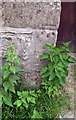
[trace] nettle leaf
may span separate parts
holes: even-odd
[[[64,43],[63,41],[63,46],[64,44],[67,48],[71,42],[71,41]]]
[[[49,63],[51,64],[48,64],[48,69],[52,72],[54,70],[54,66],[53,63]]]
[[[27,97],[29,93],[27,92],[29,91],[23,91],[22,93],[24,97]]]
[[[38,111],[34,109],[33,114],[33,116],[31,116],[32,119],[41,118],[43,117],[38,113]]]
[[[20,96],[22,96],[22,92],[18,91],[17,90],[17,95]]]
[[[22,101],[20,100],[16,100],[14,103],[15,106],[16,104],[18,108],[19,107],[22,105]]]
[[[69,56],[68,61],[73,63],[74,62],[76,61],[74,58],[70,57]]]
[[[12,48],[14,50],[16,50],[16,47],[14,46],[9,47]]]
[[[8,84],[11,85],[9,87],[9,91],[10,91],[14,93],[15,93],[15,88],[13,83]]]
[[[23,104],[24,108],[25,106],[27,110],[28,107],[28,102],[27,104],[26,100],[22,99]]]
[[[44,53],[41,57],[40,55],[40,59],[48,59],[49,57],[50,56],[46,53]]]
[[[13,107],[12,103],[11,98],[8,94],[7,96],[3,96],[3,102],[7,105]]]
[[[44,47],[49,51],[51,51],[51,45],[45,44]]]
[[[12,84],[13,83],[17,84],[16,80],[17,80],[21,79],[16,75],[11,75],[9,76],[9,80]]]
[[[49,80],[54,80],[54,79],[56,76],[55,72],[53,71],[50,73]]]
[[[62,79],[58,81],[60,82],[59,83],[63,86],[65,85],[65,81]]]
[[[48,72],[44,74],[43,73],[42,78],[45,78],[49,76],[51,74]]]
[[[10,50],[7,50],[6,54],[9,56],[12,55],[12,50],[8,49]]]
[[[45,66],[43,67],[42,68],[40,73],[41,75],[46,72],[47,72],[48,68]]]
[[[13,66],[10,66],[10,69],[15,75],[16,71],[15,66],[11,65]]]
[[[72,52],[72,49],[70,48],[66,48],[66,51],[71,52]]]
[[[9,66],[9,63],[5,63],[2,67],[2,70],[7,70]]]
[[[25,73],[25,70],[20,68],[21,67],[16,67],[15,65],[15,71],[17,72],[24,71]],[[27,72],[27,71],[26,70],[26,72]]]
[[[53,55],[53,60],[54,62],[58,62],[60,59],[61,58],[57,55],[55,55],[54,57]]]
[[[0,107],[2,107],[3,102],[1,97],[0,99]]]
[[[68,59],[69,55],[66,53],[60,53],[60,54],[63,60],[64,58],[65,60]]]
[[[48,90],[49,93],[53,91],[53,88],[51,87],[49,87]]]
[[[57,63],[58,67],[64,67],[66,66],[62,63],[64,62],[59,61],[58,65]]]
[[[35,104],[35,98],[33,97],[29,97],[31,96],[27,97],[28,104],[30,102]]]
[[[54,54],[50,53],[50,60],[53,61],[53,55]]]
[[[60,49],[56,47],[54,47],[53,50],[53,52],[57,54],[58,53],[60,53]]]
[[[7,91],[9,88],[9,82],[4,82],[3,85],[4,88],[6,92],[7,92]]]
[[[3,72],[3,77],[4,79],[8,77],[10,73],[8,70]]]
[[[12,61],[12,56],[10,56],[5,60],[8,61]]]
[[[14,61],[20,65],[20,60],[17,58],[15,58]]]
[[[56,70],[55,68],[55,70],[56,76],[60,79],[62,79],[61,74],[61,72]]]

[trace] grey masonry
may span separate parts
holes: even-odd
[[[37,87],[39,85],[41,78],[39,73],[41,68],[42,65],[43,67],[44,61],[39,60],[40,55],[46,51],[43,46],[46,44],[46,43],[51,45],[53,42],[56,46],[57,35],[60,22],[61,6],[61,1],[59,0],[37,0],[4,0],[0,1],[0,47],[0,60],[5,57],[1,53],[7,50],[6,43],[7,45],[8,41],[13,40],[14,43],[17,48],[17,51],[19,55],[20,61],[21,59],[22,66],[24,69],[29,71],[29,73],[25,74],[25,78],[26,84],[31,85],[35,85],[35,87],[37,83]],[[2,46],[2,50],[1,48]]]

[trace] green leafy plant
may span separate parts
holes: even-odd
[[[72,52],[70,48],[67,46],[71,43],[69,42],[65,43],[63,43],[63,46],[59,47],[55,47],[54,44],[50,45],[46,44],[45,47],[49,52],[50,53],[45,53],[39,58],[42,59],[46,59],[48,63],[47,66],[43,66],[41,70],[41,75],[43,80],[46,80],[52,82],[50,83],[55,83],[55,85],[60,86],[64,86],[65,84],[65,79],[68,75],[68,64],[71,63],[75,62],[75,59],[68,55],[67,51],[70,52]]]
[[[68,47],[68,45],[71,43],[70,42],[66,43],[63,43],[63,46],[59,47],[55,47],[52,43],[51,47],[50,45],[45,45],[45,46],[49,52],[48,53],[44,53],[41,57],[41,59],[46,59],[47,61],[47,65],[42,67],[40,74],[42,75],[41,87],[33,90],[27,89],[25,85],[25,89],[23,89],[22,90],[21,85],[23,83],[21,80],[22,74],[21,76],[20,72],[27,72],[25,71],[19,67],[18,66],[20,65],[20,61],[16,52],[16,48],[11,44],[10,43],[9,48],[6,53],[7,57],[5,62],[2,67],[2,77],[3,83],[2,88],[2,92],[0,95],[0,105],[2,105],[2,110],[3,114],[2,118],[3,120],[7,120],[12,119],[10,120],[14,120],[37,119],[47,119],[52,118],[50,119],[55,120],[55,118],[59,117],[59,115],[64,107],[66,108],[67,106],[69,107],[67,99],[66,101],[67,96],[66,93],[65,93],[61,90],[63,86],[65,86],[66,81],[65,80],[65,79],[68,74],[68,65],[69,63],[73,63],[75,60],[75,59],[69,56],[66,51],[71,52],[71,51]],[[18,82],[21,81],[21,83]],[[3,103],[2,101],[3,98]]]
[[[18,59],[18,55],[17,55],[15,46],[12,45],[12,43],[9,44],[9,49],[7,50],[5,54],[7,55],[6,61],[2,67],[2,83],[3,81],[2,88],[2,93],[1,98],[2,98],[4,103],[12,107],[13,107],[12,100],[11,92],[15,94],[16,90],[15,92],[15,85],[17,85],[17,81],[20,79],[20,75],[19,77],[18,72],[23,71],[24,71],[24,70],[17,66],[16,67],[16,63],[18,65],[20,65],[20,60]]]

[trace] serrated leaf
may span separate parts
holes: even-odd
[[[10,69],[15,75],[16,71],[15,66],[11,65],[13,66],[10,66]]]
[[[3,72],[3,77],[4,79],[8,77],[10,73],[9,72],[8,70]]]
[[[17,72],[24,71],[25,73],[25,70],[20,68],[21,67],[16,67],[15,65],[15,71]]]
[[[41,57],[40,55],[40,59],[48,59],[49,57],[50,56],[46,53],[44,53]]]
[[[44,74],[43,73],[42,78],[45,78],[49,76],[51,74],[48,72]]]
[[[27,97],[28,104],[30,102],[35,104],[35,98],[33,97]]]
[[[22,105],[22,101],[20,100],[16,100],[14,103],[15,106],[16,104],[18,108],[19,107]]]
[[[3,102],[7,105],[13,107],[11,99],[9,95],[5,96],[3,96]]]
[[[51,87],[48,88],[49,93],[53,91],[53,88]]]
[[[7,92],[7,91],[9,88],[9,82],[4,82],[3,85],[4,88],[6,92]]]
[[[1,97],[0,99],[0,107],[2,107],[3,102]]]
[[[32,119],[41,118],[43,117],[38,113],[38,111],[34,109],[33,114],[33,116],[31,116]]]
[[[44,68],[43,66],[40,73],[41,75],[46,72],[47,72],[47,68],[48,69],[45,65]]]
[[[9,92],[10,91],[14,93],[15,93],[15,88],[13,83],[10,83],[11,88],[10,86],[9,88]]]
[[[45,44],[44,47],[49,51],[51,51],[51,46],[47,44]]]
[[[70,48],[66,48],[66,51],[71,52],[72,52],[72,49]]]
[[[6,70],[5,69],[7,70],[9,66],[9,63],[5,63],[2,67],[2,70]]]
[[[15,46],[11,46],[12,49],[15,50],[16,50],[16,47]]]
[[[50,60],[53,61],[53,55],[54,54],[50,53]]]
[[[12,55],[12,50],[8,49],[10,50],[6,50],[8,51],[6,52],[8,56]]]
[[[12,84],[13,83],[17,84],[16,80],[17,80],[21,79],[16,75],[11,75],[9,76],[9,80]]]
[[[64,43],[63,41],[63,46],[64,44],[67,48],[71,42],[71,41]]]
[[[28,108],[28,103],[23,99],[22,98],[23,106],[27,108],[26,109]]]
[[[20,60],[17,58],[15,58],[14,61],[20,65]]]
[[[74,58],[70,57],[69,56],[68,61],[73,63],[74,62],[76,61]]]
[[[53,72],[50,73],[49,80],[54,80],[54,79],[56,76],[55,72],[51,71]]]
[[[60,80],[61,78],[61,72],[56,70],[55,68],[56,75]]]

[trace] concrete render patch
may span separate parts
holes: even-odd
[[[59,2],[55,2],[57,3],[53,2],[49,3],[50,2],[35,2],[37,3],[31,2],[14,2],[16,3],[11,2],[7,3],[9,2],[3,2],[2,5],[3,9],[2,14],[2,18],[4,22],[4,27],[10,27],[21,28],[25,28],[30,27],[36,29],[34,28],[45,29],[58,29],[60,20],[61,6]]]

